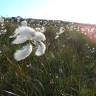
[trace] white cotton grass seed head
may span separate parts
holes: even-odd
[[[7,29],[4,29],[3,32],[4,35],[7,31]]]
[[[46,30],[44,26],[43,27],[42,25],[41,31],[43,34]]]
[[[35,28],[36,32],[39,32],[44,33],[46,31],[44,26],[40,27],[42,28],[38,27]]]
[[[0,51],[0,55],[2,53],[1,49]]]
[[[13,44],[20,44],[26,42],[28,40],[32,40],[35,34],[35,30],[33,28],[29,27],[25,26],[27,27],[22,26],[22,27],[17,28],[14,33],[16,33],[12,36],[10,36],[10,38],[14,38],[15,36],[15,38],[12,43]]]
[[[3,17],[0,16],[0,23],[4,23],[4,21]]]
[[[59,32],[56,33],[56,35],[62,35],[60,34],[64,33],[64,28],[62,27],[60,27]]]
[[[41,30],[41,28],[37,27],[34,29],[38,32],[42,31]]]
[[[4,23],[1,23],[1,27],[4,27]]]
[[[45,35],[43,33],[39,32],[35,32],[35,37],[34,35],[33,40],[38,41],[45,41],[46,39]]]
[[[44,54],[46,49],[46,47],[44,43],[43,42],[39,42],[38,46],[37,44],[37,49],[35,53],[36,56],[40,56]]]
[[[12,44],[19,44],[23,43],[27,41],[27,37],[23,37],[22,35],[18,35],[14,41],[12,41]]]
[[[27,26],[27,21],[25,20],[21,22],[21,26]]]
[[[59,35],[57,35],[56,34],[55,39],[58,39],[59,37]]]
[[[26,67],[28,68],[32,68],[31,62],[30,64],[27,64]]]
[[[15,60],[19,61],[24,59],[30,55],[32,51],[32,45],[30,44],[26,44],[28,45],[22,46],[24,47],[20,49],[15,52],[14,56]]]
[[[25,21],[23,22],[22,20],[23,23],[21,24],[23,25],[17,28],[16,29],[13,36],[8,37],[11,38],[15,38],[12,42],[12,44],[18,44],[25,43],[27,40],[31,43],[27,43],[27,45],[20,49],[15,52],[14,57],[16,61],[19,61],[24,59],[30,55],[32,51],[32,44],[34,44],[34,46],[36,49],[35,55],[40,56],[44,54],[46,49],[46,47],[44,43],[42,42],[46,40],[46,38],[44,34],[40,32],[36,32],[33,28],[27,26]]]

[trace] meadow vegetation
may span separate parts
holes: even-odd
[[[59,31],[60,25],[55,23],[50,22],[43,26],[47,29],[44,33],[46,37],[46,41],[44,42],[47,48],[45,54],[39,57],[34,55],[34,52],[28,57],[25,59],[20,61],[16,61],[13,56],[13,52],[14,53],[16,49],[21,48],[22,44],[18,45],[12,45],[11,41],[12,40],[8,37],[13,34],[14,30],[16,29],[19,24],[20,23],[14,22],[6,22],[5,20],[5,27],[7,30],[6,34],[4,34],[0,35],[0,51],[1,49],[0,58],[0,96],[95,96],[96,94],[96,45],[91,43],[88,38],[84,35],[79,30],[72,28],[69,27],[75,25],[69,22],[63,22],[61,26],[65,29],[63,33],[56,39],[55,40],[56,32],[58,32]],[[38,20],[30,24],[30,26],[36,28],[35,24],[37,24]],[[43,23],[40,24],[43,25]]]

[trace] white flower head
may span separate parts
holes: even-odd
[[[18,61],[25,59],[25,58],[31,54],[32,50],[32,45],[31,44],[27,44],[25,47],[24,45],[22,49],[21,47],[21,49],[16,51],[14,55],[14,58]]]
[[[19,16],[17,16],[17,22],[20,22],[21,17]]]
[[[35,37],[34,35],[33,40],[38,41],[45,41],[46,39],[45,35],[43,33],[39,32],[35,32]]]
[[[42,26],[41,31],[42,33],[46,31],[46,30],[44,26]]]
[[[43,25],[40,29],[40,27],[36,27],[35,30],[38,32],[44,33],[46,31],[44,26]]]
[[[60,35],[63,33],[64,33],[64,28],[62,27],[60,27],[59,32],[55,34]]]
[[[0,16],[0,23],[4,23],[4,19]]]
[[[39,44],[37,44],[37,49],[35,53],[35,55],[40,56],[44,54],[46,49],[46,47],[44,43],[43,42],[39,42]]]
[[[28,40],[32,40],[32,39],[35,35],[35,30],[34,29],[27,26],[22,26],[18,28],[15,30],[15,31],[13,36],[10,36],[10,38],[15,38],[15,40],[11,43],[16,44],[20,44],[26,42]]]
[[[64,34],[65,29],[64,31],[64,27],[60,27],[59,32],[56,33],[55,39],[58,39],[63,32]]]
[[[25,20],[21,22],[21,26],[27,26],[27,21]]]
[[[1,49],[0,51],[0,55],[2,53]]]
[[[32,44],[34,44],[36,48],[36,50],[35,55],[40,56],[44,54],[46,49],[46,47],[44,43],[42,42],[46,40],[46,38],[44,34],[40,32],[36,32],[33,28],[27,26],[27,24],[25,27],[24,22],[26,21],[23,22],[22,20],[23,24],[23,25],[17,28],[15,31],[13,36],[10,36],[10,38],[15,38],[12,42],[12,44],[18,44],[25,43],[27,41],[31,42],[29,43],[21,49],[16,51],[14,55],[15,60],[19,61],[24,59],[30,55],[32,51]]]
[[[59,35],[57,35],[56,34],[55,39],[58,39],[59,37]]]
[[[36,26],[35,30],[40,32],[41,30],[41,28],[37,27]]]

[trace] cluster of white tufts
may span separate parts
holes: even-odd
[[[61,34],[64,33],[64,27],[60,27],[59,32],[56,33],[55,39],[58,39]]]
[[[0,35],[5,34],[7,31],[4,26],[4,18],[2,17],[0,17]]]
[[[46,30],[44,26],[43,25],[40,29],[40,27],[36,27],[35,30],[38,32],[42,32],[43,34]]]
[[[40,56],[44,54],[46,49],[46,47],[44,43],[42,42],[46,40],[46,38],[44,34],[40,32],[38,32],[32,28],[27,26],[27,21],[22,21],[21,24],[22,25],[17,28],[16,29],[13,35],[9,37],[11,38],[15,38],[12,42],[12,44],[19,44],[27,42],[25,41],[30,41],[24,46],[22,46],[24,47],[20,49],[15,52],[14,55],[15,60],[19,61],[24,59],[30,55],[32,51],[33,47],[32,45],[36,46],[35,47],[36,52],[35,53],[36,56]]]

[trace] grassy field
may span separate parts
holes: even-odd
[[[55,39],[56,34],[59,30],[60,25],[56,26],[53,22],[52,25],[49,21],[49,24],[45,25],[46,30],[44,33],[46,37],[46,41],[44,42],[46,46],[46,52],[43,56],[39,57],[35,56],[34,52],[28,57],[24,60],[18,62],[14,59],[13,54],[16,50],[22,46],[22,44],[20,45],[12,45],[11,41],[9,38],[10,35],[12,35],[15,29],[18,25],[18,23],[14,22],[5,22],[5,28],[7,29],[7,33],[5,34],[0,35],[0,49],[3,53],[0,53],[0,96],[96,96],[96,45],[91,43],[87,37],[83,35],[80,31],[75,28],[69,26],[74,26],[74,24],[66,22],[64,22],[62,26],[64,27],[65,31],[60,35],[58,39]],[[29,26],[31,26],[36,27],[32,25]]]

